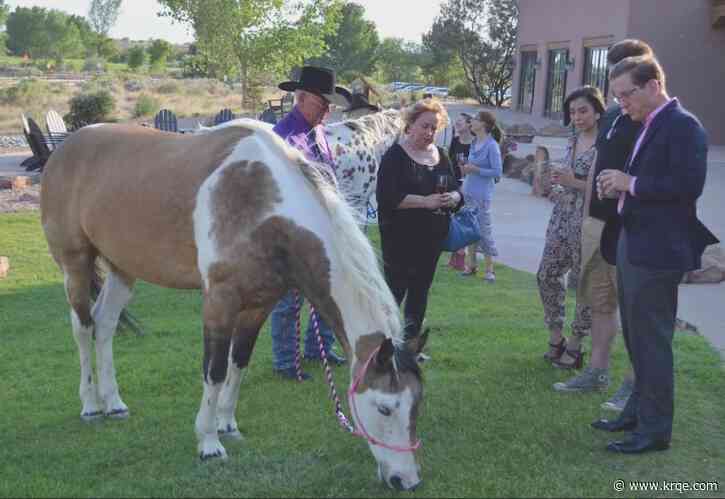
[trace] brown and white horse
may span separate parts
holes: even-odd
[[[130,301],[134,282],[138,278],[168,288],[200,288],[203,293],[203,396],[195,425],[200,457],[226,457],[219,435],[239,436],[235,412],[243,370],[247,367],[260,328],[278,299],[290,288],[299,288],[331,326],[350,361],[355,424],[363,430],[377,463],[380,477],[390,486],[410,490],[420,482],[415,453],[417,410],[422,398],[421,376],[415,358],[422,346],[402,343],[400,318],[396,303],[383,278],[375,252],[359,228],[350,207],[312,165],[267,128],[253,121],[235,121],[198,135],[173,134],[136,126],[92,125],[72,134],[54,153],[43,171],[41,204],[42,222],[52,256],[62,268],[74,335],[80,354],[81,418],[127,417],[130,412],[118,393],[111,342],[120,312]],[[97,258],[111,270],[94,305],[90,300],[90,286]],[[92,339],[95,335],[97,372],[95,383],[92,368]]]

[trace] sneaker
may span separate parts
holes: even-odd
[[[595,369],[588,367],[581,373],[565,382],[558,382],[553,385],[554,391],[565,392],[584,392],[605,391],[609,385],[609,377],[606,369]]]
[[[485,275],[484,280],[488,282],[495,282],[496,279],[495,274],[494,272],[486,272]]]
[[[615,394],[608,400],[601,404],[601,409],[610,410],[617,412],[622,412],[633,390],[633,384],[631,380],[625,379]]]

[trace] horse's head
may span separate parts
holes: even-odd
[[[378,476],[389,486],[398,490],[412,490],[420,484],[419,466],[414,453],[419,446],[416,429],[417,416],[423,393],[421,372],[417,360],[427,335],[396,346],[391,339],[378,333],[372,336],[383,341],[360,359],[360,365],[355,371],[355,376],[348,395],[356,428],[356,433],[366,439],[378,465]]]

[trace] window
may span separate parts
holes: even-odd
[[[608,91],[608,72],[607,61],[608,47],[585,47],[585,60],[583,84],[598,87],[606,98]]]
[[[524,112],[531,113],[533,108],[534,93],[535,85],[536,69],[537,51],[522,51],[520,59],[521,65],[518,98],[518,110]]]
[[[549,50],[548,60],[547,83],[545,115],[553,119],[561,119],[563,115],[563,104],[566,94],[566,84],[567,74],[566,65],[569,53],[567,48]]]

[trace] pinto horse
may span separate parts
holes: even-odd
[[[134,281],[140,279],[168,288],[203,290],[203,396],[195,423],[200,458],[227,457],[219,436],[240,436],[235,413],[243,370],[247,368],[260,328],[279,298],[291,288],[299,289],[331,326],[351,363],[353,420],[377,460],[379,477],[392,487],[411,490],[421,481],[415,455],[417,410],[422,398],[421,373],[415,360],[424,340],[404,344],[398,307],[384,280],[374,250],[358,226],[352,209],[314,166],[270,130],[251,120],[234,120],[194,136],[170,133],[142,127],[106,124],[86,127],[71,135],[52,155],[43,173],[41,203],[42,223],[52,256],[62,269],[74,336],[79,350],[81,418],[128,418],[129,410],[118,392],[111,343],[120,313],[131,298]],[[109,270],[98,298],[92,304],[90,292],[96,260],[101,260]],[[97,371],[94,382],[91,359],[92,337],[95,341]]]

